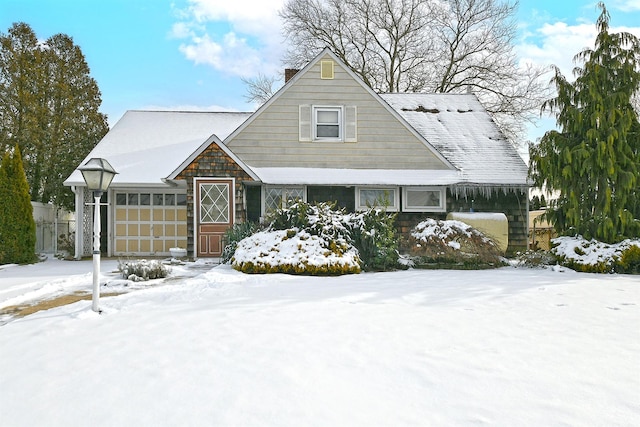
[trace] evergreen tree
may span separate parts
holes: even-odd
[[[33,209],[29,195],[29,189],[24,169],[20,150],[17,145],[12,153],[5,151],[0,168],[0,263],[30,263],[36,260],[35,252],[36,234],[36,229],[33,217]]]
[[[9,202],[9,183],[8,170],[10,167],[11,158],[9,153],[5,151],[0,163],[0,265],[8,262],[4,262],[6,250],[5,236],[8,232],[7,225],[11,220],[10,215],[11,209]]]
[[[540,209],[540,199],[538,195],[534,195],[530,201],[530,210],[536,210]]]
[[[70,37],[60,34],[52,36],[43,43],[38,42],[36,35],[26,23],[16,23],[10,28],[7,35],[0,34],[0,124],[0,151],[5,151],[18,143],[22,149],[32,200],[46,203],[51,202],[69,209],[73,209],[74,195],[62,183],[108,130],[106,116],[98,111],[101,101],[101,95],[95,80],[89,76],[89,68],[79,47],[75,45]]]
[[[576,80],[571,84],[556,67],[553,81],[557,90],[557,97],[546,102],[543,107],[555,113],[560,131],[548,131],[538,145],[531,148],[530,174],[537,185],[559,193],[559,198],[551,202],[547,217],[561,234],[577,234],[607,242],[613,242],[640,235],[640,219],[638,201],[640,193],[640,126],[631,101],[640,86],[640,41],[634,36],[625,32],[609,34],[609,15],[604,4],[599,2],[601,13],[596,23],[598,31],[594,49],[586,49],[575,56],[574,61],[585,65],[574,69]]]

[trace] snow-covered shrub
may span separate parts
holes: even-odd
[[[336,209],[335,204],[323,202],[312,204],[300,201],[286,209],[277,210],[270,218],[270,229],[283,229],[298,228],[320,237],[324,240],[338,245],[347,244],[357,248],[362,268],[367,271],[376,270],[388,270],[402,267],[398,262],[399,255],[397,250],[398,244],[393,223],[395,216],[379,208],[372,208],[363,212],[352,214],[347,214],[344,209]]]
[[[522,266],[530,268],[535,268],[553,265],[557,263],[556,257],[550,252],[542,250],[528,250],[517,254],[516,258],[518,262],[518,266]]]
[[[573,237],[565,236],[552,239],[553,246],[551,251],[558,259],[560,264],[577,271],[583,272],[600,273],[613,273],[618,272],[622,273],[633,272],[637,267],[638,262],[636,248],[640,247],[640,240],[632,240],[628,239],[619,243],[611,244],[606,243],[595,240],[587,240],[580,236]]]
[[[496,267],[505,265],[499,250],[494,242],[479,231],[465,223],[455,220],[442,220],[428,219],[417,224],[410,234],[408,242],[410,255],[414,257],[414,262],[417,267],[430,267],[469,268]]]
[[[285,209],[278,209],[267,218],[270,224],[265,232],[255,234],[249,238],[242,240],[231,259],[234,268],[247,272],[288,272],[302,274],[341,274],[358,272],[362,269],[369,270],[383,270],[399,268],[397,246],[393,222],[394,218],[379,208],[356,214],[348,214],[342,209],[336,209],[334,204],[324,202],[313,204],[300,201]]]
[[[620,273],[633,274],[640,274],[640,243],[637,245],[632,245],[628,248],[624,249],[619,259],[616,263],[616,272]]]
[[[300,230],[305,230],[311,234],[318,236],[325,240],[329,241],[348,242],[350,239],[350,231],[349,216],[346,215],[343,209],[336,209],[333,203],[323,202],[312,204],[300,201],[287,208],[275,210],[268,218],[269,225],[269,229],[274,230],[284,230],[296,228]]]
[[[285,230],[267,230],[256,233],[238,242],[237,248],[231,262],[234,269],[247,273],[277,273],[323,275],[338,275],[360,272],[360,261],[357,250],[343,240],[326,240],[319,236],[310,234],[309,231],[292,228]]]
[[[383,271],[400,268],[403,265],[399,263],[398,240],[394,223],[395,215],[378,208],[372,208],[364,212],[356,214],[350,216],[350,222],[352,239],[353,245],[358,249],[363,264],[363,268],[368,271],[374,270]]]
[[[171,269],[157,260],[150,260],[148,261],[143,259],[141,260],[135,260],[119,261],[118,268],[121,273],[123,278],[136,282],[141,281],[146,281],[152,279],[165,278],[169,273]]]
[[[225,245],[222,254],[222,263],[226,264],[230,262],[232,257],[235,252],[238,242],[245,238],[250,236],[259,230],[259,226],[257,224],[250,222],[243,222],[241,223],[236,223],[229,229],[225,232],[224,239]]]

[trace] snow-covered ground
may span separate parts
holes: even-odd
[[[583,274],[561,269],[506,268],[480,271],[436,271],[414,270],[329,277],[242,274],[226,266],[189,265],[176,267],[170,279],[127,286],[113,272],[118,262],[103,261],[105,288],[130,290],[121,296],[101,298],[102,315],[91,312],[91,301],[83,301],[12,320],[0,327],[0,426],[400,426],[409,425],[432,426],[640,426],[640,276]],[[35,265],[0,269],[0,308],[91,287],[91,263],[51,260]]]

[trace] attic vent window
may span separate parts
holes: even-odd
[[[321,64],[321,79],[334,79],[334,62],[332,61],[327,60],[325,61],[321,61],[320,66]]]

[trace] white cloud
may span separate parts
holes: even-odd
[[[280,72],[282,55],[284,51],[280,20],[277,14],[285,0],[232,0],[228,1],[212,0],[189,0],[189,8],[178,11],[179,21],[173,26],[170,36],[185,40],[179,48],[186,58],[197,64],[206,64],[224,73],[246,77],[253,77],[259,73],[272,74]]]
[[[612,7],[620,10],[624,12],[629,12],[640,11],[640,0],[618,0],[612,2]]]
[[[585,48],[593,46],[597,32],[594,24],[588,24],[568,25],[562,22],[557,22],[552,24],[546,24],[535,30],[531,30],[524,42],[517,46],[517,51],[522,62],[530,63],[546,67],[552,65],[556,65],[566,77],[571,78],[573,66],[573,56]]]
[[[583,65],[573,63],[573,57],[586,48],[593,48],[597,34],[597,30],[594,22],[569,25],[563,22],[547,23],[536,29],[528,28],[520,44],[516,48],[521,62],[544,66],[555,65],[560,69],[564,76],[571,80],[573,76],[572,70],[577,65]],[[628,32],[640,37],[640,27],[612,27],[609,31],[613,33]]]
[[[208,34],[202,37],[194,37],[187,43],[180,46],[180,51],[184,54],[186,58],[197,64],[207,64],[220,71],[230,74],[245,77],[249,77],[254,75],[263,68],[263,59],[261,58],[260,51],[248,44],[246,39],[240,38],[233,32],[224,34],[220,43],[211,40]]]

